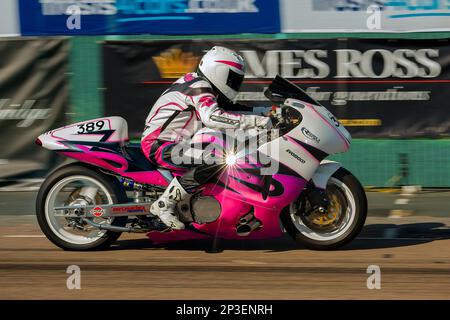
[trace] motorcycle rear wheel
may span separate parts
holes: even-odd
[[[365,222],[367,214],[367,199],[363,188],[359,182],[350,172],[342,167],[333,174],[328,183],[326,191],[330,199],[330,205],[327,209],[327,213],[323,214],[318,212],[305,215],[305,200],[302,194],[298,200],[282,210],[281,217],[282,223],[289,235],[295,240],[301,243],[309,249],[318,250],[331,250],[339,248],[347,244],[355,238],[360,232]]]
[[[80,251],[99,250],[107,248],[119,238],[121,233],[96,229],[84,223],[79,218],[72,219],[56,216],[53,208],[58,206],[71,205],[78,203],[89,205],[94,205],[123,203],[127,201],[126,193],[121,187],[116,179],[103,174],[94,169],[84,165],[75,163],[67,165],[57,169],[48,176],[43,183],[37,195],[36,208],[37,220],[42,231],[50,241],[60,248],[70,251]],[[125,226],[128,217],[118,217],[106,219],[100,217],[94,222],[110,224],[116,226]],[[90,188],[92,197],[86,197],[82,195],[81,188]]]

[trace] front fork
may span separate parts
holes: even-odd
[[[327,210],[330,204],[330,200],[326,192],[327,185],[330,178],[335,172],[341,168],[341,164],[337,162],[328,160],[323,160],[320,164],[310,181],[307,184],[303,192],[305,197],[307,198],[311,205],[311,209],[304,213],[308,215],[317,210],[318,212],[326,214]]]
[[[324,189],[318,188],[310,181],[305,187],[304,191],[302,192],[302,196],[308,200],[310,204],[310,209],[303,214],[309,216],[313,212],[317,211],[326,215],[327,211],[328,206],[329,208],[330,202],[329,197]]]

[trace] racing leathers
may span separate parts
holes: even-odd
[[[212,177],[212,173],[217,171],[216,167],[211,165],[187,163],[180,163],[179,159],[172,159],[178,155],[171,153],[174,146],[181,141],[191,140],[198,131],[205,126],[214,129],[248,129],[257,127],[270,128],[271,124],[270,118],[256,115],[238,114],[225,111],[217,104],[218,96],[209,81],[195,73],[188,73],[176,81],[162,94],[153,107],[146,120],[146,126],[141,141],[142,149],[147,158],[154,164],[160,167],[175,171],[185,171],[191,169],[178,180],[185,189],[191,189],[206,182],[206,179]]]
[[[181,173],[174,177],[164,192],[152,205],[150,209],[152,214],[159,217],[163,223],[172,229],[185,229],[184,225],[175,214],[176,203],[186,198],[191,190],[217,176],[224,167],[223,163],[212,164],[204,160],[213,153],[202,149],[209,146],[211,136],[204,135],[200,129],[204,126],[214,129],[248,129],[258,127],[269,129],[271,125],[270,118],[253,115],[242,115],[228,112],[220,108],[217,101],[219,97],[210,82],[196,73],[189,73],[179,79],[161,95],[147,117],[145,129],[141,141],[142,149],[148,160],[157,166]]]

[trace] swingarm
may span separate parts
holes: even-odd
[[[152,202],[142,202],[138,203],[111,204],[93,205],[76,205],[56,207],[54,208],[55,212],[55,216],[59,216],[69,218],[94,218],[98,217],[107,218],[112,217],[131,216],[150,215],[150,209]]]

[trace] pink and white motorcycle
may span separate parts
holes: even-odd
[[[338,163],[324,159],[329,155],[348,151],[352,137],[332,114],[298,87],[278,75],[264,93],[278,107],[272,118],[280,134],[257,148],[258,152],[276,164],[277,171],[269,175],[262,173],[261,169],[266,165],[239,165],[238,155],[231,152],[225,155],[224,168],[221,174],[212,182],[199,188],[190,198],[180,203],[177,208],[180,220],[186,224],[186,230],[168,230],[150,211],[150,206],[166,188],[173,177],[180,174],[155,167],[146,159],[138,144],[129,143],[127,123],[122,117],[108,117],[77,123],[50,131],[39,136],[35,143],[78,161],[58,168],[49,175],[41,186],[37,199],[37,216],[40,227],[51,242],[66,250],[94,250],[108,247],[117,240],[122,232],[142,232],[155,243],[193,239],[267,239],[279,237],[288,232],[294,239],[310,249],[335,249],[351,241],[360,231],[364,224],[367,211],[367,202],[364,190],[356,178]]]

